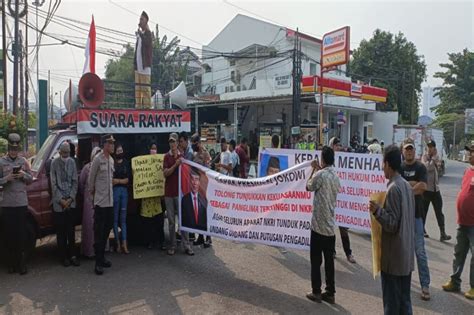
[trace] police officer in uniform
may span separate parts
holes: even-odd
[[[15,133],[8,134],[8,151],[6,155],[0,158],[0,185],[3,186],[3,198],[0,202],[2,213],[3,230],[5,234],[6,246],[7,251],[6,254],[9,274],[17,272],[23,275],[27,273],[25,248],[26,246],[26,225],[28,200],[27,196],[26,185],[32,182],[32,177],[30,173],[30,165],[24,157],[18,156],[21,139],[19,135]]]
[[[114,151],[114,146],[115,140],[111,133],[102,137],[103,147],[103,151],[96,156],[92,162],[89,177],[89,186],[93,197],[94,209],[94,245],[96,262],[94,271],[98,275],[102,275],[104,272],[103,268],[110,268],[113,264],[105,258],[105,249],[108,238],[113,225],[113,187],[112,183],[114,170],[114,161],[111,155]]]

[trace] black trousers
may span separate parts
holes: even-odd
[[[339,227],[340,235],[344,251],[346,255],[347,256],[352,255],[352,251],[351,248],[349,235],[348,231],[349,229],[345,227]]]
[[[145,226],[144,235],[144,240],[146,245],[153,244],[158,244],[158,246],[162,246],[165,241],[164,226],[164,212],[150,218],[144,218],[144,228]]]
[[[430,204],[431,204],[432,202],[435,213],[438,224],[440,228],[444,229],[445,225],[445,220],[444,215],[442,211],[443,203],[442,197],[440,191],[434,192],[429,191],[425,191],[423,195],[424,203],[424,209],[422,219],[423,217],[423,225],[425,225],[428,212]]]
[[[62,212],[53,212],[53,219],[56,231],[58,248],[60,257],[61,260],[70,259],[74,256],[76,256],[75,242],[75,238],[74,215],[75,209],[67,209]]]
[[[335,236],[325,236],[312,231],[311,232],[310,249],[311,271],[312,292],[316,294],[321,293],[321,267],[323,256],[324,254],[324,262],[326,286],[325,291],[333,295],[335,294],[335,273],[334,260],[335,240]]]
[[[94,210],[94,246],[96,261],[96,263],[103,263],[105,260],[105,249],[108,238],[113,225],[113,207],[103,207],[95,206]]]
[[[6,244],[6,254],[8,267],[19,269],[22,262],[25,263],[26,256],[25,252],[26,240],[26,225],[27,206],[21,207],[2,207],[2,217],[4,237]]]

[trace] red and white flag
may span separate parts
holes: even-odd
[[[95,63],[96,41],[96,32],[94,20],[94,18],[92,15],[92,20],[88,37],[85,50],[85,58],[86,58],[84,66],[83,74],[90,73],[88,72],[96,74],[95,73]]]

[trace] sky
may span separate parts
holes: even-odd
[[[419,54],[424,56],[427,66],[427,79],[423,86],[436,86],[441,84],[440,80],[432,77],[434,73],[441,70],[438,64],[448,62],[448,52],[460,52],[464,47],[474,51],[474,1],[351,1],[254,1],[220,0],[166,1],[158,0],[148,1],[94,0],[62,0],[56,15],[74,19],[89,23],[93,14],[96,25],[132,34],[136,31],[139,14],[145,9],[150,18],[150,27],[154,30],[157,22],[162,36],[164,33],[170,37],[177,35],[181,38],[181,44],[199,48],[209,43],[231,20],[235,15],[240,13],[288,27],[319,37],[330,31],[346,25],[351,26],[351,49],[357,48],[361,40],[370,38],[377,28],[395,33],[402,32],[408,40],[415,44]],[[46,79],[48,69],[51,73],[53,94],[59,91],[64,92],[68,85],[68,77],[77,82],[82,73],[85,58],[83,49],[65,45],[55,46],[42,46],[39,53],[40,79]],[[46,32],[68,36],[77,36],[76,41],[85,45],[86,34],[77,32],[55,23],[58,19],[54,18],[46,28]],[[97,55],[96,71],[99,76],[104,77],[105,66],[109,56]],[[97,42],[97,47],[102,48],[109,47],[117,51],[121,49],[120,45]],[[117,34],[111,41],[118,43],[135,40]],[[30,45],[34,44],[36,36],[35,31],[29,31]],[[41,44],[58,43],[54,39],[43,37]],[[35,11],[32,6],[29,20],[35,23]],[[12,83],[10,75],[8,90],[12,93]],[[13,31],[13,20],[9,18],[8,25]],[[46,11],[50,0],[46,0],[45,5],[41,9]],[[44,19],[39,17],[39,26],[43,25]],[[32,70],[32,76],[36,76],[36,65]],[[9,72],[14,67],[10,63]],[[60,102],[57,94],[55,101]]]

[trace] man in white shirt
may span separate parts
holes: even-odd
[[[228,149],[227,140],[223,137],[222,139],[221,137],[221,147],[220,160],[218,164],[216,164],[216,168],[221,174],[228,175],[232,175],[232,162],[231,153]]]

